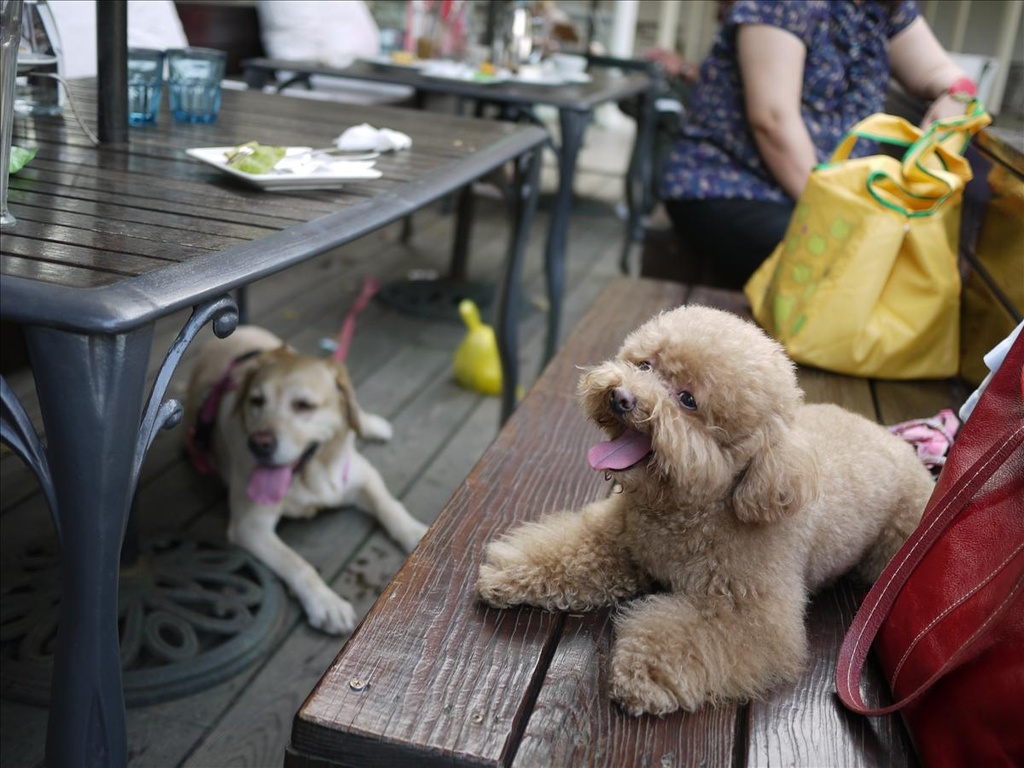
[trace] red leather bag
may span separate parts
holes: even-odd
[[[839,697],[850,710],[870,716],[900,711],[923,766],[1024,766],[1024,336],[1021,332],[983,394],[952,447],[918,528],[893,558],[863,602],[842,645],[836,676]],[[893,705],[873,710],[865,705],[860,690],[861,672],[872,644],[893,695]]]

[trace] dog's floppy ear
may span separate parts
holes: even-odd
[[[346,418],[349,424],[360,438],[364,436],[359,417],[359,408],[357,404],[354,387],[352,384],[346,368],[341,364],[334,361],[335,383],[342,395]]]
[[[750,461],[733,489],[733,503],[735,514],[740,521],[748,523],[771,523],[792,514],[818,495],[818,467],[813,452],[781,415],[771,417],[756,436]]]

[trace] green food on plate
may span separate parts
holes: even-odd
[[[262,145],[254,140],[226,152],[227,165],[232,168],[243,172],[256,175],[265,174],[271,171],[274,167],[286,154],[286,147]]]

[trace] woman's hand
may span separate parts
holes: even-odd
[[[659,64],[671,76],[679,77],[688,82],[692,83],[696,81],[699,73],[699,66],[686,60],[673,51],[660,48],[654,48],[644,52],[643,57]]]
[[[949,94],[949,89],[956,81],[967,77],[951,58],[936,38],[923,17],[918,17],[902,31],[891,40],[889,54],[892,74],[911,95],[932,102],[921,123],[922,127],[926,127],[936,120],[963,114],[965,106]]]
[[[947,93],[934,100],[929,107],[924,116],[921,122],[920,128],[926,128],[932,123],[936,121],[951,117],[962,116],[964,113],[964,102]]]

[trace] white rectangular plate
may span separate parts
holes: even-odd
[[[326,167],[310,172],[295,172],[276,169],[266,174],[251,174],[238,170],[227,165],[226,153],[234,147],[207,147],[186,149],[186,154],[254,187],[266,191],[290,191],[340,188],[346,181],[381,178],[382,172],[373,168],[374,160],[360,161],[332,160],[325,162]],[[288,147],[285,157],[295,157],[309,152],[311,147]]]

